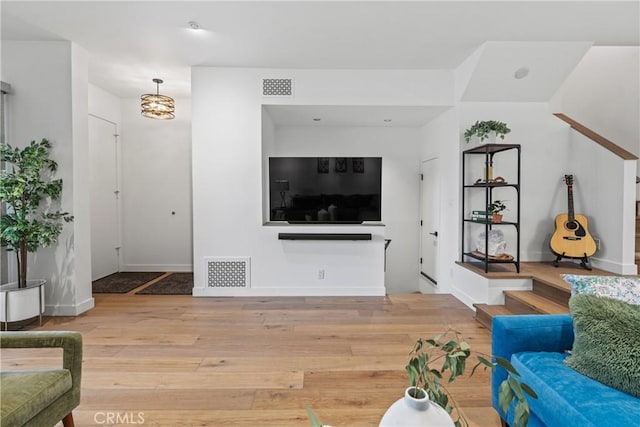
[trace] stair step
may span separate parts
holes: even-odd
[[[517,314],[534,314],[538,313],[543,314],[555,314],[568,313],[569,311],[569,307],[561,305],[531,291],[504,291],[506,307]]]
[[[571,291],[569,285],[561,286],[533,278],[532,281],[532,292],[537,295],[541,296],[565,307],[568,307],[568,303],[571,296]]]
[[[492,321],[493,317],[497,315],[509,315],[518,314],[513,312],[503,305],[474,304],[476,311],[475,317],[478,322],[485,327],[491,331]]]

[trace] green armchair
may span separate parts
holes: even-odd
[[[0,371],[0,426],[53,426],[62,420],[64,427],[74,427],[72,411],[80,403],[82,354],[82,336],[76,332],[50,331],[39,331],[35,332],[0,332],[0,348],[34,348],[57,347],[63,349],[62,369],[56,369],[20,371]]]

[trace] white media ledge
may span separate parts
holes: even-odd
[[[332,224],[314,225],[291,225],[285,223],[262,228],[259,246],[252,247],[250,251],[238,255],[248,262],[246,284],[240,286],[227,284],[219,279],[213,279],[207,265],[213,260],[226,258],[223,254],[203,257],[201,270],[196,266],[193,295],[197,297],[215,296],[384,296],[386,292],[384,283],[385,255],[385,226],[364,224],[336,225]]]

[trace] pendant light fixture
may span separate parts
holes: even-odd
[[[175,107],[173,98],[159,94],[159,84],[163,83],[163,80],[155,78],[152,80],[157,86],[157,90],[156,94],[145,94],[141,96],[141,114],[146,117],[157,119],[173,119],[175,116]]]

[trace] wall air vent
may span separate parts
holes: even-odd
[[[210,257],[205,259],[207,279],[207,288],[250,288],[250,257],[231,258],[225,257]]]
[[[262,95],[265,97],[293,97],[293,78],[264,78],[262,81]]]

